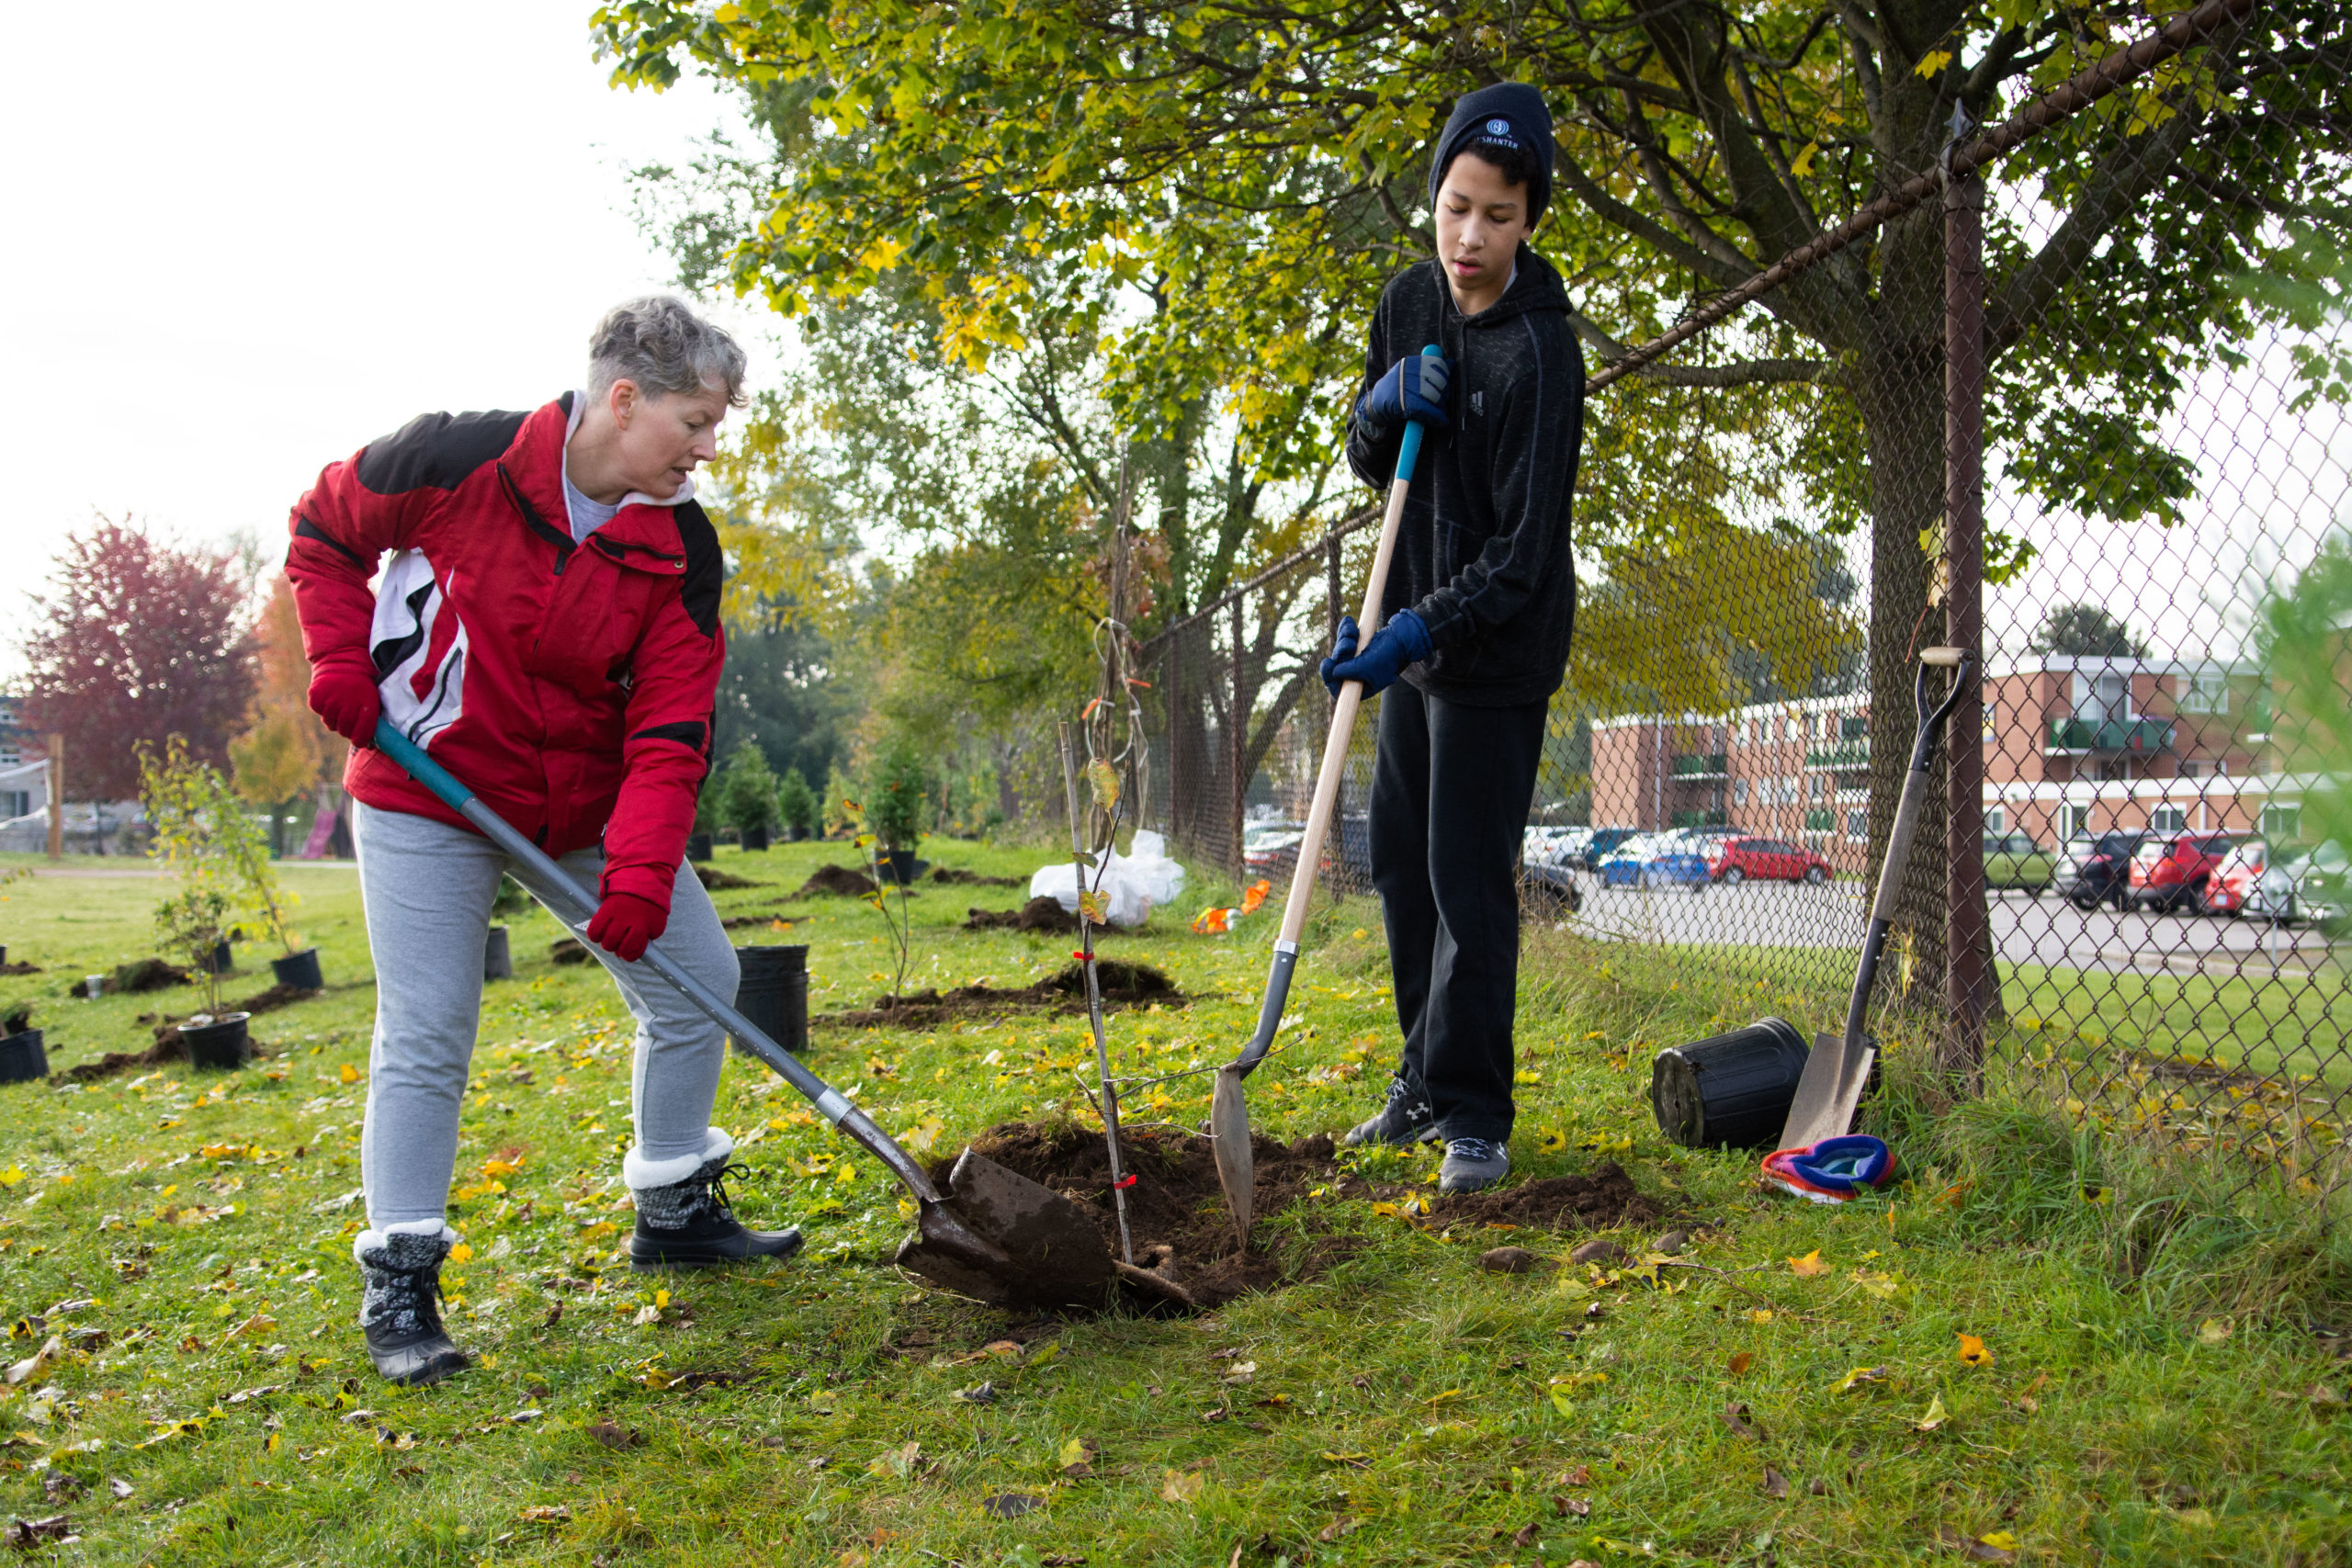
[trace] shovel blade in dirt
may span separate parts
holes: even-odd
[[[908,1237],[896,1255],[899,1265],[948,1290],[993,1304],[1019,1308],[1101,1307],[1111,1297],[1116,1275],[1110,1251],[1095,1225],[1072,1201],[967,1147],[954,1167],[942,1201],[922,1204],[917,1235]]]
[[[1241,1073],[1230,1065],[1219,1068],[1214,1082],[1209,1128],[1220,1182],[1243,1249],[1247,1250],[1254,1207],[1254,1156]]]
[[[1874,1056],[1874,1048],[1865,1040],[1849,1043],[1842,1033],[1818,1032],[1799,1080],[1778,1146],[1783,1148],[1802,1147],[1849,1133]]]

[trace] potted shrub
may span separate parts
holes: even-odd
[[[247,1012],[221,1012],[219,973],[209,961],[218,945],[232,905],[228,891],[212,882],[190,880],[159,904],[155,912],[156,931],[166,951],[190,959],[192,970],[201,976],[206,994],[206,1010],[177,1026],[190,1064],[201,1067],[227,1068],[241,1066],[247,1056]]]
[[[797,766],[786,770],[777,792],[778,813],[792,840],[798,841],[813,838],[819,828],[820,808],[815,794]]]
[[[153,841],[149,852],[169,869],[223,887],[233,911],[272,932],[285,951],[271,963],[276,984],[300,990],[317,990],[323,986],[317,948],[302,946],[289,921],[298,900],[277,882],[265,828],[252,815],[245,801],[216,769],[188,757],[181,739],[173,737],[161,761],[143,749],[141,755],[142,798]],[[225,929],[215,951],[197,962],[209,972],[225,974],[233,964],[228,939],[241,933]]]
[[[736,750],[727,763],[719,784],[718,809],[721,821],[737,831],[741,847],[748,852],[766,850],[768,830],[775,813],[777,781],[755,742],[746,739]]]
[[[876,756],[864,802],[865,828],[874,834],[883,853],[876,857],[886,866],[891,878],[902,886],[911,883],[921,871],[914,851],[920,838],[929,784],[921,758],[910,742],[901,739],[891,742]]]

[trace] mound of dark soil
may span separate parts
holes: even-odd
[[[190,970],[158,958],[149,958],[119,965],[103,980],[101,989],[106,994],[138,994],[190,984],[193,976]],[[84,994],[83,985],[77,982],[68,987],[65,995],[74,996]]]
[[[40,966],[19,961],[11,961],[0,964],[0,976],[18,976],[39,974],[43,972]]]
[[[931,879],[935,883],[951,886],[969,886],[997,887],[1016,887],[1028,886],[1028,879],[981,874],[961,868],[939,867],[931,872]]]
[[[802,898],[831,896],[862,897],[870,896],[876,891],[876,884],[867,874],[850,867],[831,863],[819,867],[792,897]]]
[[[153,1045],[142,1052],[108,1052],[94,1062],[84,1063],[67,1070],[64,1076],[72,1080],[94,1081],[133,1068],[146,1068],[187,1060],[187,1053],[176,1025],[184,1021],[177,1015],[141,1014],[136,1021],[151,1025]],[[227,1003],[225,1011],[242,1011],[257,1016],[325,994],[322,990],[276,985],[251,997]],[[272,1053],[259,1042],[248,1042],[251,1055],[259,1059]]]
[[[1125,1167],[1136,1179],[1125,1191],[1128,1221],[1139,1261],[1171,1279],[1203,1306],[1214,1306],[1250,1292],[1283,1288],[1313,1278],[1360,1247],[1355,1238],[1325,1237],[1302,1257],[1284,1260],[1269,1252],[1242,1250],[1224,1199],[1210,1143],[1204,1138],[1148,1129],[1129,1132],[1121,1140]],[[1071,1199],[1094,1222],[1115,1258],[1120,1244],[1104,1140],[1098,1132],[1073,1125],[1044,1127],[1016,1122],[994,1126],[973,1142],[981,1154]],[[1289,1145],[1263,1136],[1253,1137],[1255,1214],[1262,1219],[1283,1209],[1335,1171],[1330,1137],[1317,1134]],[[944,1184],[954,1161],[939,1165],[933,1178]]]
[[[556,964],[577,964],[588,963],[590,956],[584,945],[575,938],[566,937],[558,939],[549,944],[548,956]]]
[[[725,918],[721,922],[722,928],[729,931],[753,927],[765,928],[780,923],[787,927],[793,924],[792,920],[770,914],[753,914]]]
[[[991,911],[970,908],[964,929],[974,931],[1004,930],[1051,934],[1077,934],[1078,923],[1076,913],[1066,909],[1051,896],[1042,896],[1030,899],[1016,910]],[[1097,928],[1105,931],[1116,928]]]
[[[1489,1224],[1556,1230],[1609,1228],[1625,1223],[1645,1224],[1660,1217],[1664,1211],[1652,1200],[1640,1193],[1621,1166],[1611,1162],[1598,1167],[1589,1176],[1544,1178],[1486,1192],[1442,1197],[1431,1203],[1430,1224]]]
[[[815,1015],[812,1025],[927,1029],[976,1017],[1012,1012],[1069,1012],[1085,1010],[1083,970],[1074,960],[1055,974],[1024,987],[1005,990],[984,985],[961,986],[943,992],[933,987],[899,997],[878,996],[870,1009]],[[1096,967],[1102,998],[1107,1006],[1131,1006],[1156,1002],[1181,1005],[1189,1000],[1161,970],[1148,964],[1097,958]]]
[[[725,890],[751,888],[774,885],[744,878],[713,868],[705,863],[692,863],[695,876],[706,890]]]

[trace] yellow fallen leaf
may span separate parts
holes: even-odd
[[[1547,1389],[1549,1399],[1556,1412],[1563,1416],[1574,1416],[1575,1405],[1567,1389],[1559,1385],[1554,1385]]]
[[[471,1259],[475,1253],[469,1244],[458,1242],[451,1247],[447,1257],[447,1261],[453,1264],[462,1264]]]
[[[1396,1217],[1399,1213],[1398,1204],[1389,1201],[1377,1201],[1371,1206],[1371,1213],[1377,1217],[1390,1218]]]
[[[1883,1366],[1852,1368],[1833,1385],[1833,1392],[1840,1393],[1849,1393],[1867,1385],[1885,1381],[1887,1371]]]
[[[493,1179],[518,1174],[523,1162],[521,1156],[512,1160],[494,1157],[485,1160],[480,1168],[480,1174],[486,1179]]]
[[[1826,1271],[1826,1267],[1822,1261],[1817,1248],[1802,1258],[1792,1258],[1787,1260],[1792,1273],[1796,1276],[1805,1278],[1817,1276]]]
[[[1963,1333],[1959,1334],[1958,1359],[1967,1365],[1981,1368],[1993,1364],[1995,1358],[1980,1337]]]
[[[1546,1129],[1539,1136],[1537,1146],[1540,1153],[1547,1154],[1559,1153],[1567,1147],[1567,1140],[1564,1133],[1556,1130]]]
[[[1090,1462],[1092,1455],[1085,1439],[1073,1438],[1063,1445],[1058,1451],[1057,1462],[1058,1467],[1066,1470],[1073,1466]]]
[[[341,1066],[339,1074],[340,1081],[346,1085],[354,1084],[358,1081],[360,1075],[358,1071],[353,1065],[346,1063]]]
[[[2019,1549],[2017,1538],[2010,1532],[2000,1530],[1988,1533],[1979,1538],[1984,1543],[2002,1551],[2014,1551]]]
[[[2197,1336],[2199,1342],[2209,1347],[2221,1345],[2229,1339],[2233,1332],[2233,1324],[2231,1320],[2208,1318],[2200,1325]]]
[[[26,1174],[13,1163],[4,1170],[0,1170],[0,1187],[11,1187],[26,1179]]]
[[[869,1474],[904,1479],[912,1470],[920,1456],[920,1444],[916,1441],[910,1441],[902,1446],[886,1450],[870,1461],[866,1468]]]
[[[1944,1425],[1950,1418],[1939,1394],[1932,1396],[1930,1404],[1920,1419],[1913,1424],[1914,1429],[1924,1432],[1931,1432]]]
[[[1748,1315],[1751,1321],[1758,1324],[1770,1323],[1775,1315],[1771,1309],[1762,1308],[1750,1309]]]
[[[1161,1499],[1173,1503],[1190,1505],[1198,1499],[1204,1488],[1205,1477],[1197,1472],[1171,1471],[1166,1472],[1160,1494]]]
[[[1865,1292],[1881,1299],[1889,1298],[1895,1294],[1900,1286],[1893,1274],[1858,1269],[1853,1272],[1852,1279]]]

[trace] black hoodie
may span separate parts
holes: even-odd
[[[1398,358],[1437,343],[1453,366],[1448,395],[1449,430],[1427,435],[1410,485],[1382,603],[1385,614],[1409,607],[1426,624],[1434,651],[1403,676],[1430,695],[1479,706],[1512,705],[1546,699],[1561,685],[1574,622],[1575,572],[1570,546],[1571,498],[1580,452],[1585,375],[1582,354],[1566,317],[1567,300],[1557,271],[1522,243],[1516,254],[1514,277],[1498,301],[1472,318],[1460,314],[1437,259],[1419,265],[1390,279],[1374,311],[1366,357],[1366,389]],[[1346,451],[1352,470],[1368,484],[1384,491],[1393,477],[1402,429],[1375,433],[1351,419]]]

